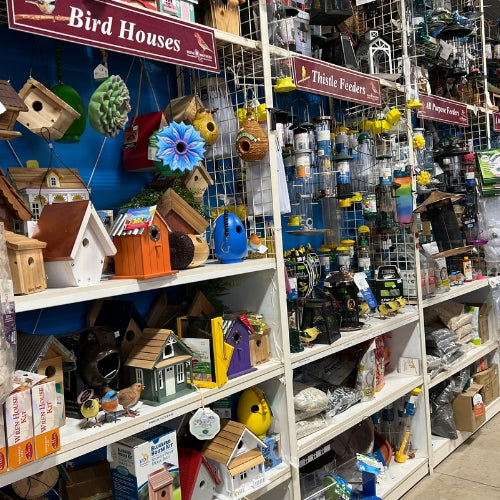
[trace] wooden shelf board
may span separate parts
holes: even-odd
[[[479,290],[480,290],[489,286],[489,281],[485,279],[474,281],[460,285],[450,287],[450,291],[439,294],[437,294],[434,296],[423,300],[423,306],[424,308],[441,303],[442,302]]]

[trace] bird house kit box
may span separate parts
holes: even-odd
[[[23,390],[17,390],[8,396],[5,402],[5,429],[7,440],[7,446],[8,468],[12,470],[35,460],[35,450],[33,420],[31,392],[28,388]]]
[[[47,88],[41,83],[30,77],[18,94],[24,102],[28,109],[19,113],[17,120],[23,125],[34,133],[42,136],[49,140],[54,140],[61,139],[72,124],[76,119],[80,118],[80,114],[68,104]]]
[[[170,261],[169,232],[166,221],[154,206],[135,209],[129,208],[120,212],[110,232],[117,249],[114,259],[115,265],[115,278],[123,278],[146,279],[176,273],[176,270],[172,270]]]
[[[112,444],[108,446],[107,455],[110,464],[113,496],[114,500],[128,500],[132,499],[143,500],[148,497],[153,500],[148,494],[148,477],[154,473],[157,473],[166,467],[173,480],[171,485],[172,491],[172,496],[160,497],[169,500],[182,498],[180,488],[179,465],[176,435],[175,431],[167,427],[161,425],[146,430],[140,433]]]
[[[5,426],[4,415],[3,411],[0,411],[0,473],[6,472],[7,468],[7,453],[5,433]]]
[[[470,385],[468,389],[457,396],[452,403],[454,419],[457,430],[473,432],[485,422],[486,416],[485,406],[482,398],[481,391],[484,386],[475,383]]]
[[[56,203],[45,206],[41,214],[32,237],[48,243],[43,250],[43,256],[48,279],[48,288],[94,285],[100,283],[105,256],[115,255],[116,250],[97,212],[89,200],[84,200],[64,203]]]
[[[60,423],[59,412],[58,395],[55,381],[43,381],[31,388],[33,418],[33,422],[35,449],[35,457],[38,459],[42,458],[59,450],[60,446],[59,421]]]
[[[47,288],[47,278],[43,258],[43,250],[48,243],[9,231],[5,231],[5,235],[7,247],[7,251],[15,295],[22,295],[34,293],[42,291]]]

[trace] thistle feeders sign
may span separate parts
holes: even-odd
[[[213,30],[206,27],[187,23],[154,11],[139,10],[117,2],[98,0],[90,2],[83,0],[54,1],[46,0],[30,3],[23,0],[7,0],[9,28],[82,44],[162,61],[215,72],[219,71],[215,38]]]
[[[294,80],[298,89],[350,101],[377,107],[381,107],[381,101],[380,80],[376,78],[368,76],[364,74],[310,58],[304,57],[293,57]]]

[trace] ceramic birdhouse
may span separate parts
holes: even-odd
[[[218,127],[216,123],[213,118],[211,111],[206,109],[203,109],[198,111],[195,118],[193,122],[193,127],[200,132],[201,138],[205,140],[205,144],[209,146],[213,145],[216,141],[218,137]]]
[[[269,148],[268,138],[265,132],[254,117],[252,111],[248,110],[246,119],[242,123],[237,136],[236,143],[236,149],[241,159],[245,161],[258,161],[264,158]]]
[[[80,114],[68,104],[47,88],[41,83],[30,77],[19,92],[19,95],[27,107],[27,111],[23,111],[19,113],[17,120],[23,125],[34,133],[44,137],[49,140],[54,140],[61,139],[72,124],[76,119],[80,118]]]
[[[204,166],[201,163],[186,175],[184,182],[185,185],[193,194],[195,201],[202,202],[203,198],[205,192],[208,187],[214,184],[214,182],[210,175]]]
[[[5,139],[10,139],[21,136],[21,133],[13,130],[15,124],[18,116],[21,111],[24,112],[28,111],[28,108],[24,102],[19,96],[15,90],[7,80],[0,80],[0,101],[5,108],[4,112],[0,114],[0,138]]]

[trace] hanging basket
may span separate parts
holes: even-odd
[[[236,142],[236,149],[241,159],[249,162],[262,160],[268,151],[269,147],[268,139],[266,134],[257,121],[253,117],[251,111],[249,111],[239,130]]]

